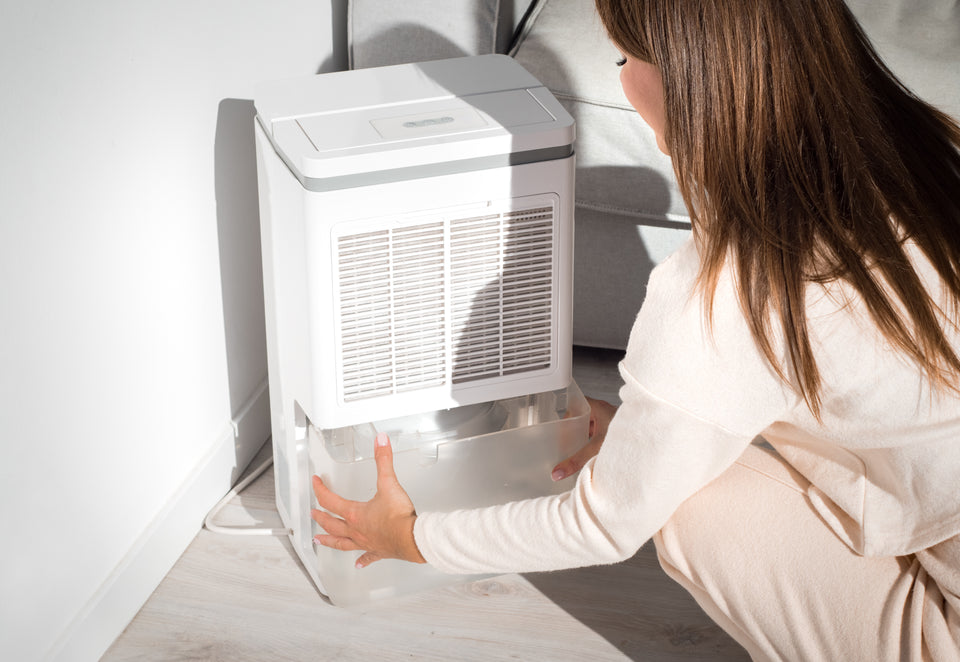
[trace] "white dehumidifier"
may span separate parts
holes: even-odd
[[[556,492],[549,469],[585,442],[588,406],[571,378],[574,122],[547,89],[509,57],[491,55],[319,75],[264,84],[256,91],[256,135],[264,270],[268,363],[277,504],[296,551],[318,588],[336,604],[348,604],[451,581],[428,567],[387,560],[357,571],[354,555],[313,546],[311,476],[315,472],[344,497],[365,501],[374,494],[373,439],[380,430],[391,434],[398,476],[419,511],[477,507]]]

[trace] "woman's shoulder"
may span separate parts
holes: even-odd
[[[742,311],[735,277],[728,261],[719,271],[715,285],[712,289],[705,288],[700,281],[701,259],[696,242],[691,238],[653,270],[648,283],[646,296],[637,321],[644,322],[647,327],[669,324],[673,327],[684,326],[697,331],[697,336],[703,338],[701,331],[709,330],[711,336],[723,338],[730,334],[737,336],[750,335],[749,325]]]
[[[783,384],[755,342],[749,325],[741,310],[733,276],[725,268],[720,275],[709,312],[705,304],[704,293],[697,283],[700,264],[696,245],[688,241],[651,274],[646,298],[634,324],[622,369],[655,396],[702,418],[736,429],[748,429],[776,413],[780,413],[795,399],[789,386]]]
[[[692,235],[651,271],[648,288],[664,283],[668,286],[696,280],[700,266],[700,257],[698,247]]]

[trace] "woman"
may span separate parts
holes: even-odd
[[[315,480],[322,545],[364,551],[358,566],[388,557],[431,563],[446,572],[530,571],[615,562],[629,557],[652,536],[664,569],[693,594],[704,609],[757,659],[960,659],[960,152],[960,127],[909,93],[883,65],[841,0],[596,0],[610,38],[623,54],[621,81],[627,98],[656,133],[659,147],[670,155],[693,223],[693,239],[654,271],[623,362],[620,410],[594,402],[595,433],[587,450],[556,468],[556,475],[568,475],[590,454],[570,493],[485,509],[418,516],[394,476],[389,440],[378,438],[379,492],[369,504],[346,502]],[[760,434],[777,453],[750,443]]]

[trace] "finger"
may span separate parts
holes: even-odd
[[[357,551],[362,549],[351,539],[346,537],[325,534],[319,534],[314,536],[313,541],[317,544],[333,549],[341,551]]]
[[[322,508],[335,514],[343,514],[353,502],[341,497],[329,489],[318,476],[314,475],[312,481],[313,489],[317,502]]]
[[[578,472],[591,458],[597,454],[600,444],[592,442],[582,447],[574,454],[556,465],[552,471],[551,478],[555,481],[561,480]]]
[[[363,568],[383,558],[381,555],[371,552],[367,552],[358,558],[355,565],[358,569]]]
[[[328,534],[343,537],[350,537],[351,530],[345,521],[330,514],[324,511],[315,509],[311,511],[311,518]]]
[[[596,433],[598,422],[597,413],[603,402],[586,396],[584,397],[588,404],[590,412],[588,422],[588,439],[593,437]]]
[[[395,483],[397,480],[393,464],[393,452],[389,437],[386,433],[382,432],[377,435],[375,442],[374,457],[377,470],[377,483],[378,491],[388,483]]]

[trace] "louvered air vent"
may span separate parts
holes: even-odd
[[[451,267],[453,334],[453,363],[452,378],[455,383],[530,371],[550,367],[553,297],[553,214],[551,206],[505,213],[497,216],[458,220],[451,223]]]
[[[519,210],[488,208],[492,213],[342,236],[336,243],[343,399],[349,401],[426,388],[519,374],[551,367],[553,337],[554,208],[541,202],[537,207]]]

